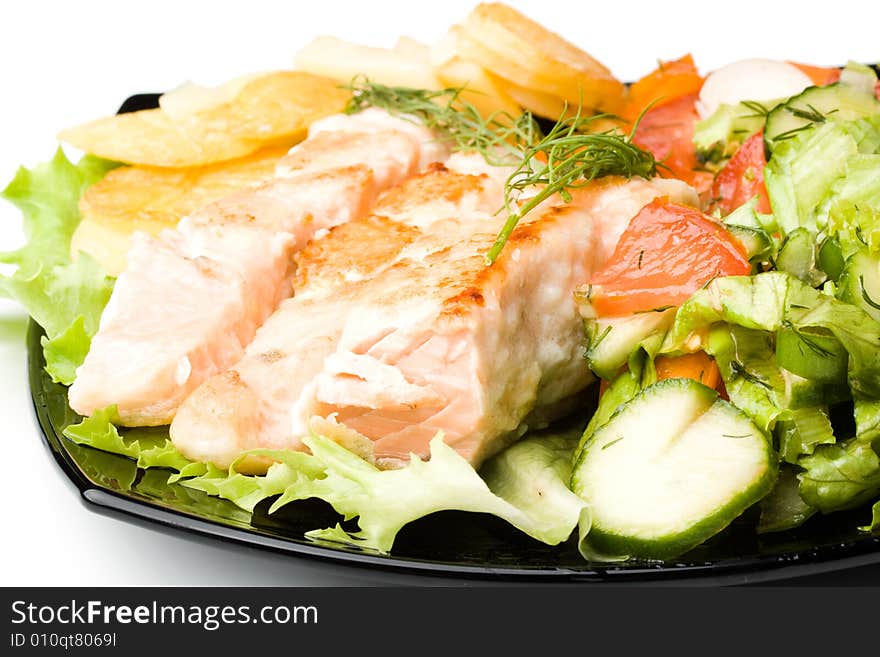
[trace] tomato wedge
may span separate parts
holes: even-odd
[[[754,197],[758,197],[757,210],[762,213],[769,213],[771,209],[763,175],[764,168],[767,164],[764,151],[763,136],[761,131],[745,141],[716,176],[711,189],[712,207],[719,209],[723,215],[728,214]]]
[[[609,261],[591,278],[589,298],[598,316],[620,316],[680,305],[711,279],[720,276],[749,274],[751,268],[740,244],[721,224],[694,208],[657,199],[643,208],[629,223]]]
[[[695,124],[699,117],[696,110],[697,95],[693,94],[681,97],[650,109],[642,118],[633,138],[635,144],[651,152],[666,168],[659,171],[662,176],[680,178],[702,191],[710,186],[712,179],[711,174],[700,170],[693,139]]]

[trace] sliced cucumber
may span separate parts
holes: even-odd
[[[772,152],[775,145],[792,137],[813,125],[822,123],[829,119],[838,120],[851,120],[865,117],[880,113],[880,102],[871,94],[866,94],[861,86],[841,82],[823,87],[811,87],[770,111],[767,117],[764,134],[765,142]]]
[[[796,329],[790,323],[781,328],[776,337],[776,357],[779,365],[795,375],[821,383],[846,384],[848,354],[841,344],[829,330],[818,327],[807,327]]]
[[[861,249],[847,259],[843,274],[839,280],[838,297],[842,300],[861,308],[875,320],[880,322],[880,259],[868,253],[866,249]]]
[[[590,368],[600,377],[607,380],[614,379],[635,349],[653,336],[656,336],[658,348],[675,314],[675,309],[668,309],[664,311],[640,313],[624,317],[587,320],[587,332],[589,340],[587,358]]]
[[[845,268],[845,261],[840,243],[838,239],[832,237],[828,237],[824,239],[819,248],[818,255],[818,261],[819,267],[828,277],[832,281],[838,281]]]
[[[691,379],[667,379],[648,387],[623,407],[586,443],[576,459],[571,488],[591,506],[594,522],[588,538],[597,551],[609,554],[626,554],[640,558],[667,559],[683,554],[725,528],[730,522],[772,489],[776,474],[776,460],[769,441],[744,413],[719,398],[715,391]]]
[[[774,255],[775,246],[772,237],[763,229],[730,224],[727,227],[729,231],[744,247],[748,258],[750,262],[762,262],[767,260]]]
[[[788,234],[782,244],[776,259],[776,269],[789,273],[812,287],[817,287],[827,280],[827,275],[817,267],[818,255],[817,234],[805,228],[797,228]]]

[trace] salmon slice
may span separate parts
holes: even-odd
[[[210,379],[182,404],[170,430],[173,442],[187,457],[226,466],[244,451],[258,447],[303,449],[300,439],[316,426],[348,445],[354,444],[383,468],[407,463],[411,453],[427,457],[429,440],[442,430],[444,439],[475,466],[529,429],[542,426],[566,411],[592,377],[582,361],[584,334],[572,293],[613,250],[613,242],[639,208],[661,195],[695,205],[695,192],[680,181],[605,179],[577,191],[571,204],[544,205],[519,225],[499,260],[488,269],[483,260],[502,223],[500,185],[488,176],[470,176],[442,169],[413,180],[385,196],[377,207],[395,218],[374,217],[335,228],[300,254],[296,291],[261,328],[240,361],[228,371]],[[260,472],[267,464],[254,458],[240,467]],[[483,195],[473,193],[482,184]]]
[[[175,231],[166,231],[155,238],[139,235],[134,239],[126,270],[120,275],[89,352],[67,396],[72,409],[83,415],[116,403],[121,424],[132,426],[168,425],[181,402],[208,377],[223,371],[239,359],[260,325],[292,291],[293,257],[319,231],[366,215],[380,192],[416,173],[424,151],[438,152],[432,132],[386,114],[381,129],[373,129],[379,117],[354,115],[337,119],[337,132],[321,130],[287,154],[280,176],[255,188],[246,189],[211,204],[182,220]]]

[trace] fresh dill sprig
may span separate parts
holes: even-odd
[[[608,175],[653,177],[660,165],[651,154],[631,142],[645,109],[627,136],[612,130],[589,133],[589,124],[599,119],[617,118],[607,114],[584,116],[581,109],[567,117],[567,109],[545,136],[531,113],[525,112],[517,117],[501,111],[484,118],[472,104],[461,98],[462,88],[431,90],[381,85],[361,76],[354,79],[347,88],[353,93],[345,112],[354,113],[370,107],[378,107],[398,116],[418,122],[435,131],[456,150],[478,151],[490,165],[516,167],[505,183],[503,208],[507,215],[507,220],[486,257],[486,265],[494,263],[519,221],[543,201],[558,193],[566,203],[571,201],[571,190],[585,186],[595,179]],[[517,201],[522,192],[533,186],[537,192],[520,206]]]
[[[748,109],[752,110],[753,114],[749,115],[743,118],[766,118],[770,111],[770,109],[764,105],[756,101],[746,100],[741,102],[741,104]]]
[[[504,205],[508,218],[486,257],[487,264],[494,263],[520,220],[541,203],[557,193],[566,202],[572,201],[571,190],[584,187],[594,180],[609,175],[618,175],[630,178],[637,176],[650,178],[656,175],[659,164],[651,153],[633,144],[632,139],[644,113],[637,119],[628,135],[622,135],[613,130],[597,133],[586,132],[591,122],[611,115],[583,116],[580,107],[574,115],[561,118],[541,140],[527,148],[518,167],[505,182]],[[530,187],[538,187],[537,193],[520,206],[517,202],[518,195]]]
[[[513,166],[520,162],[525,148],[541,139],[541,132],[536,120],[528,111],[516,118],[505,112],[497,112],[484,118],[474,105],[461,98],[462,88],[449,88],[438,90],[432,90],[382,85],[359,75],[347,87],[353,94],[344,112],[353,114],[369,107],[381,108],[396,116],[416,121],[437,132],[443,140],[448,142],[453,150],[464,151],[478,151],[492,166]]]

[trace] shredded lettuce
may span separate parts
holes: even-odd
[[[17,206],[22,214],[26,244],[17,250],[0,254],[0,263],[16,266],[14,274],[0,276],[0,294],[18,301],[46,332],[43,342],[47,370],[54,381],[66,384],[72,383],[75,370],[85,357],[112,289],[112,279],[108,278],[94,259],[81,252],[76,260],[71,259],[71,239],[80,219],[77,203],[86,188],[103,177],[116,163],[86,155],[76,164],[71,163],[60,148],[52,159],[31,169],[20,168],[12,181],[0,195]]]

